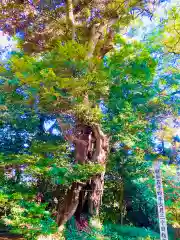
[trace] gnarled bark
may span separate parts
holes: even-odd
[[[62,225],[68,220],[72,217],[76,210],[79,203],[79,195],[82,188],[82,185],[78,183],[73,183],[70,190],[68,192],[65,198],[65,200],[64,204],[59,206],[57,218],[57,223],[60,227]]]
[[[98,216],[102,198],[104,185],[104,176],[105,172],[103,172],[94,176],[85,183],[74,182],[65,197],[62,205],[60,205],[58,209],[57,222],[59,226],[63,225],[67,221],[74,215],[77,221],[80,221],[80,217],[82,213],[87,213],[92,216]],[[80,124],[71,131],[71,134],[67,133],[67,128],[65,128],[62,122],[58,120],[61,128],[67,140],[74,143],[76,153],[75,157],[76,163],[84,164],[88,162],[92,162],[100,164],[105,167],[109,148],[109,140],[107,136],[103,133],[99,125],[93,126],[93,127]],[[85,210],[85,204],[88,207]]]

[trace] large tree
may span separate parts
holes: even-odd
[[[118,90],[118,79],[115,78],[120,75],[120,70],[121,66],[116,63],[117,57],[116,52],[112,57],[114,64],[110,65],[110,72],[102,60],[106,54],[114,49],[114,35],[116,31],[120,31],[126,26],[140,13],[150,13],[151,6],[142,1],[74,1],[68,0],[58,5],[52,5],[48,2],[42,6],[35,0],[33,4],[26,1],[13,1],[9,2],[5,1],[1,6],[1,26],[5,32],[13,34],[21,30],[24,32],[24,41],[19,43],[21,47],[25,52],[25,54],[20,52],[13,55],[8,64],[8,70],[2,69],[1,75],[4,80],[1,90],[5,96],[6,104],[11,104],[15,107],[19,106],[30,107],[32,111],[37,110],[37,104],[40,112],[46,114],[54,114],[65,139],[71,144],[75,145],[75,162],[80,164],[93,163],[97,163],[103,167],[103,172],[95,175],[84,182],[73,182],[65,197],[62,205],[59,205],[57,217],[57,222],[60,227],[75,214],[76,216],[83,211],[83,205],[88,201],[88,209],[90,214],[94,216],[98,216],[103,191],[105,170],[109,149],[109,136],[102,131],[101,122],[102,115],[99,106],[100,101],[106,101],[110,90],[114,88],[116,94]],[[144,54],[144,63],[135,57],[131,63],[130,68],[125,70],[122,80],[126,82],[126,74],[133,84],[139,84],[139,91],[141,91],[141,80],[144,85],[143,75],[146,80],[151,81],[155,65],[146,51]],[[126,53],[132,54],[131,49],[125,48],[123,54],[118,56],[120,58],[125,58]],[[127,103],[128,115],[135,110]],[[17,89],[26,94],[26,97],[21,94],[17,95]],[[138,71],[142,79],[138,81],[137,73]],[[143,100],[141,97],[137,99],[141,104]],[[68,116],[72,120],[67,124]],[[149,87],[149,83],[145,83],[146,87]],[[153,70],[145,72],[148,68]],[[123,44],[120,40],[117,44]],[[148,100],[152,97],[148,94]],[[141,56],[141,51],[139,48],[139,53]],[[118,67],[117,72],[114,68]],[[130,100],[133,96],[129,96]]]

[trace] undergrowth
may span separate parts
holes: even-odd
[[[68,240],[78,240],[76,239],[83,240],[133,240],[159,240],[160,238],[159,234],[155,232],[149,230],[145,228],[139,228],[131,226],[124,226],[113,224],[107,224],[103,226],[102,225],[102,229],[97,229],[99,228],[94,227],[87,229],[90,231],[78,231],[76,228],[75,222],[76,221],[72,220],[71,221],[64,232],[65,239]]]

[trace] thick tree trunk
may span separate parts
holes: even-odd
[[[97,216],[99,215],[100,207],[102,202],[102,198],[104,187],[104,173],[102,173],[95,176],[91,179],[91,190],[89,196],[89,214],[92,216]]]
[[[82,185],[78,183],[73,183],[65,198],[64,204],[63,205],[59,205],[58,210],[57,220],[57,224],[60,226],[62,225],[73,216],[76,211],[77,208],[79,203],[79,198],[80,192],[82,188]]]
[[[68,192],[64,199],[64,202],[58,207],[57,222],[59,226],[63,225],[65,223],[74,215],[77,222],[81,222],[81,217],[85,214],[92,216],[98,216],[99,214],[102,198],[104,186],[104,176],[105,172],[94,176],[85,183],[74,182]],[[99,126],[92,127],[83,125],[79,125],[76,128],[76,132],[75,136],[70,138],[73,142],[75,146],[75,157],[76,163],[84,164],[88,162],[92,162],[100,164],[105,167],[107,157],[109,148],[109,140],[106,135],[104,135]],[[66,133],[65,137],[68,139],[68,135]],[[62,125],[59,120],[59,122],[62,129]]]

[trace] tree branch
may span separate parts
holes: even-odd
[[[91,32],[91,36],[89,42],[89,49],[87,57],[89,60],[92,57],[94,52],[99,39],[106,27],[106,26],[104,23],[102,24],[98,27],[97,25],[99,24],[94,24],[92,27]]]
[[[108,52],[113,49],[114,46],[113,45],[114,32],[115,33],[112,29],[110,29],[106,39],[103,44],[103,45],[100,50],[100,54],[99,52],[100,56],[99,57],[103,58],[107,52]]]
[[[104,32],[106,29],[110,29],[112,26],[113,25],[116,23],[119,18],[114,18],[110,20],[106,23],[101,23],[103,24],[97,23],[99,24],[94,24],[91,29],[91,36],[89,42],[89,50],[87,56],[88,59],[92,57],[94,53],[96,47],[99,39],[100,39],[101,36],[104,37]]]
[[[67,0],[67,25],[70,26],[71,24],[72,30],[72,38],[74,41],[75,37],[75,23],[74,19],[73,6],[72,0]]]

